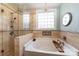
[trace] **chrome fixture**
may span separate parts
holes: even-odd
[[[11,16],[10,27],[11,30],[9,34],[14,37],[15,37],[14,28],[14,22],[16,19],[16,17],[13,18],[13,13],[11,13]]]
[[[53,43],[59,52],[64,52],[63,48],[64,44],[64,42],[59,40],[53,40]]]
[[[4,12],[4,9],[1,9],[1,12]]]

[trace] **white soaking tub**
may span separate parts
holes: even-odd
[[[52,41],[53,41],[53,38],[42,37],[40,38],[36,38],[36,41],[31,40],[27,43],[24,45],[24,56],[61,56],[74,55],[78,55],[77,52],[78,52],[77,49],[76,49],[72,47],[72,52],[70,48],[71,46],[67,44],[65,44],[64,49],[65,50],[63,54],[63,52],[59,52],[54,45]],[[75,53],[73,52],[76,51]],[[74,49],[74,50],[73,51],[73,49]]]

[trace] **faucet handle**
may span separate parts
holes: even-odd
[[[63,40],[66,41],[67,41],[67,37],[65,36],[63,36]]]
[[[59,40],[56,41],[58,42],[56,43],[61,44],[61,41]]]

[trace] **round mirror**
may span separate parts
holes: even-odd
[[[66,13],[63,17],[62,22],[63,20],[63,25],[66,26],[68,26],[70,23],[72,19],[72,14],[70,13]]]

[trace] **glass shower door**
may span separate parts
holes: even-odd
[[[2,28],[2,19],[1,12],[1,8],[0,11],[0,57],[2,54],[1,50],[2,52],[2,30],[1,32]]]
[[[10,10],[4,6],[2,5],[0,5],[0,55],[6,56],[11,55],[10,52],[10,30],[11,32],[10,27],[10,23],[11,17]]]

